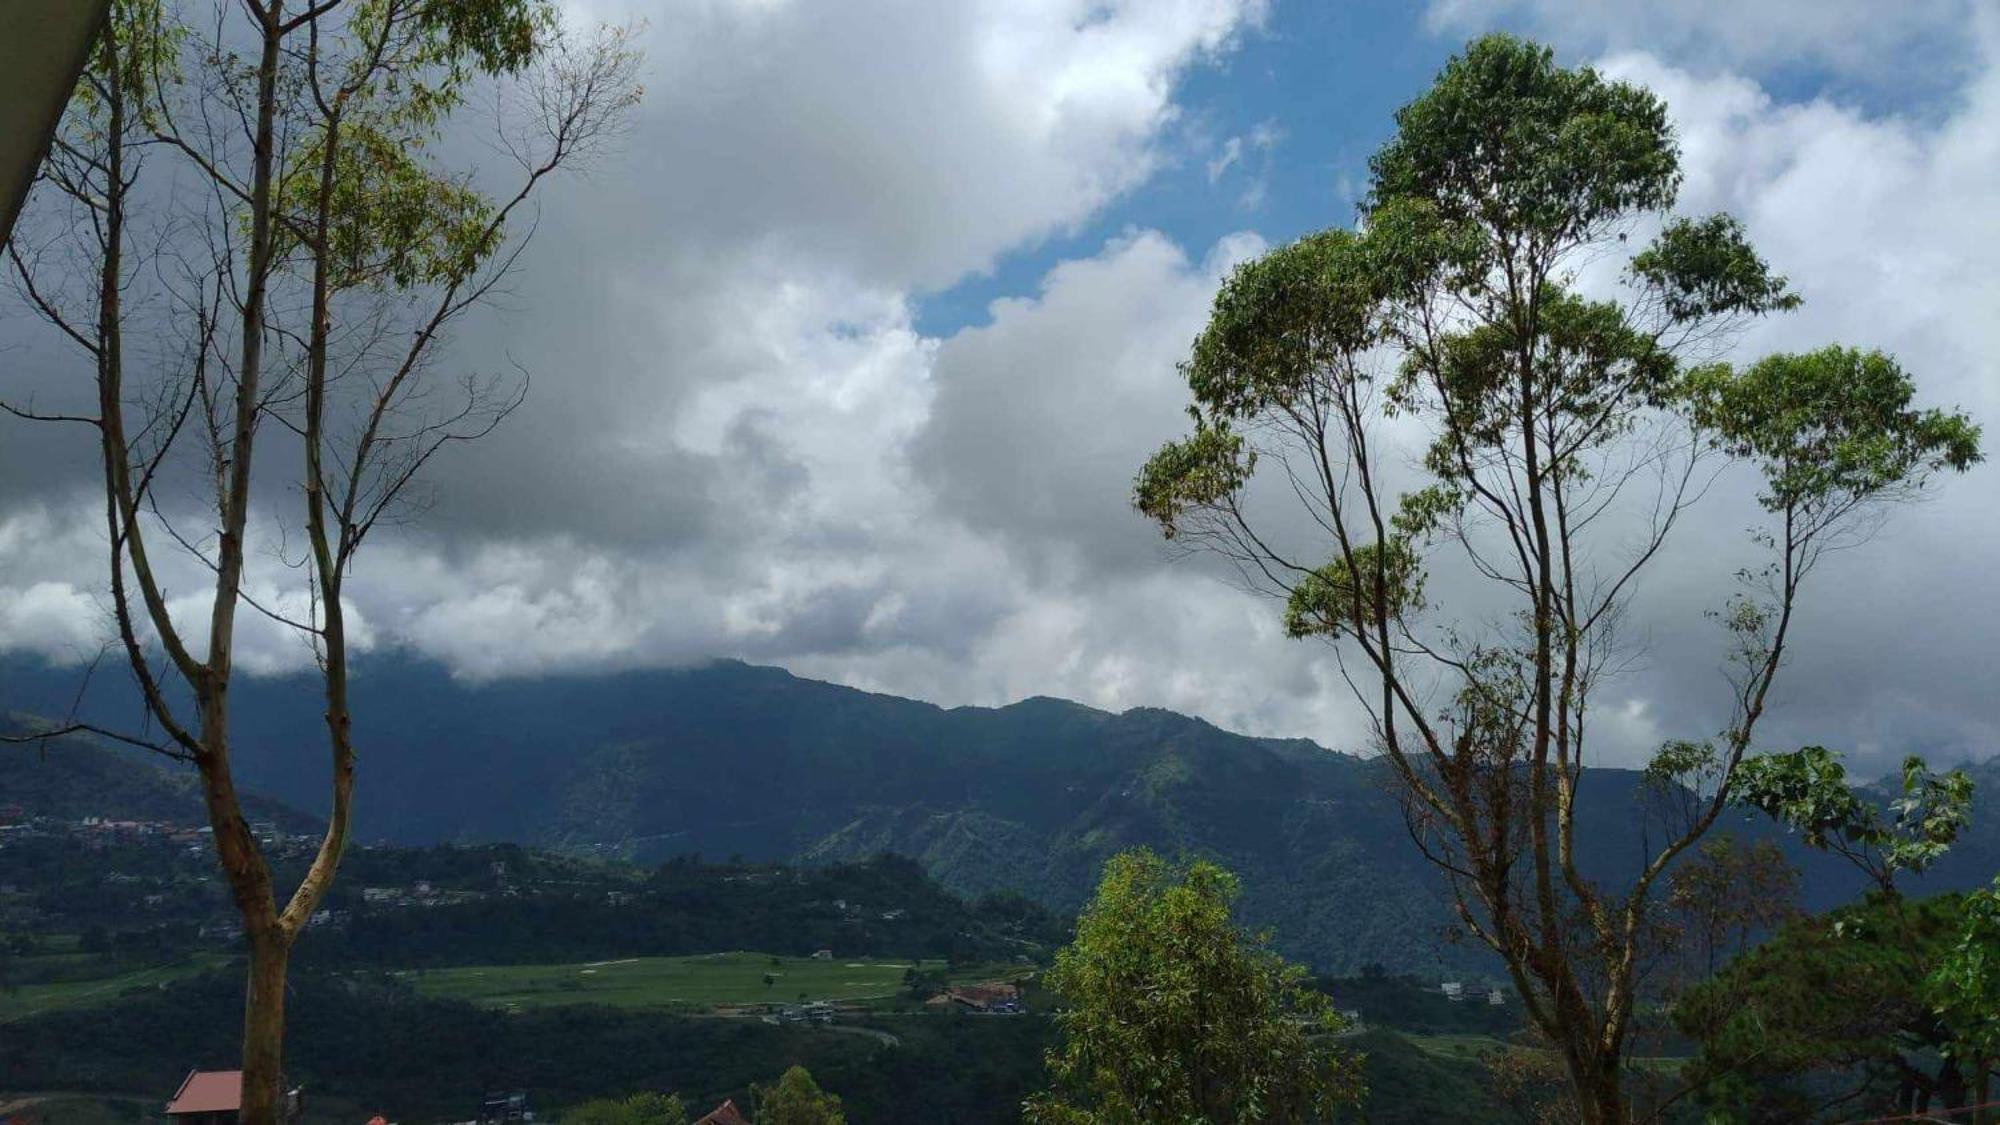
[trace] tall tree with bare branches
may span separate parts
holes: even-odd
[[[1454,888],[1459,922],[1503,961],[1532,1021],[1560,1056],[1581,1122],[1618,1125],[1634,1117],[1626,1076],[1642,961],[1669,867],[1716,823],[1781,670],[1804,584],[1828,552],[1868,532],[1881,505],[1979,459],[1979,429],[1961,415],[1912,407],[1913,381],[1888,355],[1837,347],[1735,367],[1717,360],[1737,325],[1798,303],[1729,216],[1674,216],[1680,158],[1664,104],[1646,89],[1556,65],[1549,50],[1508,36],[1476,40],[1397,116],[1398,131],[1374,157],[1361,227],[1315,234],[1242,266],[1224,285],[1186,366],[1194,434],[1161,449],[1139,473],[1134,501],[1173,541],[1224,555],[1251,585],[1283,599],[1289,635],[1330,641],[1404,793],[1413,835]],[[1615,635],[1647,572],[1721,467],[1746,462],[1763,475],[1761,547],[1769,557],[1721,607],[1734,708],[1719,732],[1664,745],[1649,768],[1656,825],[1648,859],[1630,880],[1606,886],[1587,874],[1576,830],[1594,701],[1629,651]],[[1585,295],[1579,271],[1623,260],[1622,285],[1608,299]],[[1450,570],[1454,604],[1427,578]],[[1650,228],[1658,234],[1628,257],[1627,238]],[[1252,474],[1278,477],[1278,488],[1253,492]]]
[[[201,13],[168,10],[159,0],[119,0],[7,254],[22,298],[90,361],[92,406],[63,412],[14,401],[16,416],[88,426],[101,449],[110,599],[118,640],[146,703],[150,732],[102,732],[191,764],[199,771],[217,856],[242,919],[249,956],[243,1047],[243,1121],[265,1125],[280,1116],[286,967],[292,947],[330,885],[347,839],[355,787],[356,747],[348,684],[350,642],[344,584],[370,532],[405,509],[417,473],[446,446],[485,435],[522,400],[520,375],[442,377],[440,343],[515,265],[531,200],[552,174],[600,152],[637,100],[636,55],[618,30],[577,39],[542,0],[219,0]],[[281,889],[244,815],[232,765],[229,704],[239,612],[248,609],[298,634],[321,670],[330,785],[326,829],[304,879]],[[479,177],[446,168],[434,154],[446,124],[469,116],[471,98],[493,99],[496,146],[508,171]],[[257,596],[256,509],[273,524],[304,533],[297,555],[275,548],[286,598]],[[163,576],[164,558],[178,551],[197,561],[213,586],[204,613],[177,612]]]

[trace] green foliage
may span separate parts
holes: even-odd
[[[1785,277],[1774,275],[1750,245],[1741,223],[1732,216],[1720,214],[1700,219],[1677,218],[1669,222],[1652,244],[1633,258],[1629,270],[1634,280],[1656,297],[1668,318],[1677,323],[1735,314],[1758,314],[1796,308],[1801,299],[1788,289]]]
[[[730,1097],[747,1109],[752,1087],[799,1063],[840,1094],[845,1114],[871,1125],[1016,1125],[1020,1100],[1040,1081],[1039,1055],[1048,1041],[1049,1021],[1032,1016],[997,1019],[908,1018],[887,1027],[903,1042],[893,1050],[861,1036],[765,1024],[584,1007],[504,1012],[417,997],[395,983],[365,974],[294,972],[287,1072],[308,1087],[365,1107],[393,1107],[401,1120],[452,1121],[471,1117],[480,1091],[498,1084],[525,1091],[538,1111],[641,1090],[677,1090],[695,1115]],[[102,1008],[0,1023],[0,1088],[15,1090],[171,1091],[191,1066],[224,1067],[234,1058],[242,1005],[240,974],[222,972],[156,989],[150,987]]]
[[[1746,759],[1736,771],[1734,800],[1765,813],[1800,834],[1807,845],[1815,849],[1835,851],[1859,865],[1889,891],[1898,872],[1921,873],[1948,851],[1969,821],[1974,789],[1972,779],[1962,769],[1935,775],[1917,755],[1906,758],[1901,774],[1902,795],[1888,804],[1894,819],[1885,821],[1879,808],[1852,789],[1837,755],[1822,747],[1810,746],[1794,752],[1759,755]]]
[[[1923,983],[1923,994],[1947,1035],[1945,1049],[1959,1060],[1963,1069],[1983,1076],[2000,1058],[2000,878],[1992,887],[1967,894],[1962,901],[1961,921],[1953,943]]]
[[[551,889],[533,894],[493,894],[491,881],[475,884],[484,892],[477,900],[416,908],[371,909],[358,895],[372,877],[400,887],[430,875],[444,849],[403,853],[414,872],[393,880],[378,873],[390,857],[363,851],[335,905],[357,910],[361,924],[317,935],[300,957],[331,966],[391,969],[444,966],[571,963],[641,956],[677,956],[715,952],[716,919],[728,918],[731,946],[801,958],[827,947],[843,958],[869,956],[969,961],[1012,961],[1052,949],[1066,933],[1059,917],[1042,907],[1009,901],[994,918],[941,887],[910,859],[894,856],[801,869],[777,865],[708,865],[682,860],[645,872],[629,868],[591,869],[551,876]],[[740,972],[755,982],[769,965],[747,961]],[[835,900],[846,900],[855,910],[838,909]],[[881,917],[894,909],[905,912],[893,919]]]
[[[821,1090],[804,1066],[794,1065],[787,1069],[776,1084],[770,1087],[757,1087],[754,1100],[756,1121],[761,1125],[845,1125],[846,1120],[840,1098]]]
[[[1380,616],[1395,621],[1407,612],[1423,608],[1423,574],[1416,554],[1406,541],[1392,540],[1386,550],[1376,543],[1354,549],[1352,567],[1346,558],[1335,558],[1294,585],[1285,610],[1284,627],[1288,637],[1337,636],[1348,630],[1370,627]],[[1376,605],[1378,582],[1383,593],[1382,605]]]
[[[1158,523],[1168,539],[1180,534],[1182,517],[1191,509],[1215,506],[1232,500],[1254,469],[1255,455],[1246,451],[1242,438],[1222,425],[1198,422],[1195,434],[1182,441],[1170,443],[1153,455],[1143,467],[1135,485],[1135,507]]]
[[[1351,231],[1331,230],[1308,236],[1237,267],[1217,293],[1208,325],[1197,339],[1184,373],[1197,401],[1218,419],[1248,418],[1273,407],[1282,408],[1310,390],[1315,380],[1358,377],[1345,362],[1381,339],[1381,278],[1369,258],[1369,241]]]
[[[1374,207],[1398,197],[1429,200],[1448,222],[1467,222],[1552,243],[1579,238],[1633,210],[1659,210],[1671,205],[1680,181],[1678,154],[1663,101],[1642,87],[1605,80],[1592,68],[1565,69],[1556,65],[1551,49],[1506,35],[1479,38],[1448,62],[1431,89],[1396,113],[1397,134],[1372,159]]]
[[[408,136],[365,121],[351,121],[341,127],[325,241],[332,285],[336,290],[368,286],[386,289],[407,289],[420,284],[451,284],[470,276],[496,245],[488,233],[493,204],[468,186],[429,168]],[[325,136],[306,148],[305,159],[283,186],[287,206],[300,214],[313,214]]]
[[[1550,434],[1550,472],[1577,480],[1584,472],[1581,455],[1604,446],[1630,429],[1636,408],[1664,406],[1675,386],[1676,364],[1651,336],[1632,327],[1618,304],[1588,300],[1553,285],[1543,287],[1538,312],[1542,333],[1532,366],[1535,417],[1525,420]],[[1435,409],[1441,424],[1424,464],[1440,480],[1456,487],[1461,495],[1488,452],[1506,449],[1523,426],[1519,352],[1515,330],[1503,324],[1487,324],[1441,336],[1438,349],[1410,352],[1394,390],[1403,410]]]
[[[112,0],[105,25],[107,35],[91,55],[84,78],[74,92],[66,110],[68,121],[92,141],[101,141],[108,124],[106,112],[110,96],[122,98],[129,126],[148,126],[157,121],[159,84],[175,82],[180,76],[179,55],[187,31],[169,17],[162,0]]]
[[[430,57],[456,61],[461,67],[471,63],[486,73],[514,73],[528,65],[554,21],[553,8],[543,0],[424,0],[415,5],[414,21],[426,41]],[[388,0],[374,0],[364,7],[373,13],[394,7]]]
[[[1776,937],[1730,962],[1715,976],[1689,990],[1673,1009],[1674,1025],[1700,1045],[1700,1055],[1685,1074],[1728,1121],[1800,1119],[1835,1086],[1882,1103],[1912,1073],[1921,1071],[1924,1055],[1948,1044],[1949,1035],[1925,1002],[1927,980],[1963,931],[1966,895],[1941,895],[1916,902],[1878,893],[1857,904],[1786,924]]]
[[[1669,876],[1667,902],[1670,951],[1677,954],[1688,976],[1711,976],[1722,958],[1743,952],[1754,942],[1803,914],[1799,907],[1800,874],[1774,840],[1759,840],[1746,845],[1730,834],[1704,840],[1693,855],[1676,866]]]
[[[1859,842],[1881,831],[1874,810],[1847,784],[1845,769],[1836,753],[1816,745],[1788,753],[1759,755],[1746,759],[1735,774],[1735,799],[1800,832],[1807,845],[1824,851],[1835,838]]]
[[[1360,1096],[1357,1059],[1317,1039],[1342,1027],[1327,997],[1307,987],[1304,969],[1286,963],[1237,928],[1229,912],[1238,887],[1232,875],[1207,861],[1176,869],[1145,849],[1121,853],[1108,861],[1098,893],[1079,920],[1076,941],[1061,952],[1047,982],[1065,1004],[1056,1017],[1063,1041],[1046,1057],[1054,1088],[1025,1107],[1030,1122],[1118,1125],[1163,1122],[1303,1122],[1323,1120]]]
[[[1660,790],[1679,785],[1692,785],[1713,774],[1721,764],[1720,753],[1711,741],[1669,740],[1657,750],[1642,772],[1642,783],[1651,789]]]
[[[582,1103],[563,1114],[560,1125],[687,1125],[689,1118],[683,1101],[674,1095],[651,1092],[639,1092],[623,1099],[601,1098]]]
[[[1697,423],[1709,432],[1716,447],[1759,464],[1767,483],[1762,501],[1769,510],[1837,514],[1859,503],[1922,483],[1939,470],[1964,471],[1983,458],[1979,448],[1981,429],[1962,413],[1910,408],[1915,384],[1895,361],[1881,352],[1831,346],[1810,353],[1769,355],[1739,372],[1721,363],[1690,371],[1686,384]]]

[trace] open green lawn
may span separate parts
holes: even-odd
[[[891,998],[902,990],[904,971],[916,966],[933,972],[944,968],[942,961],[782,958],[747,951],[682,957],[653,957],[578,964],[474,966],[401,973],[423,995],[504,1007],[593,1004],[627,1007],[707,1009],[721,1004],[794,1003],[804,1000],[870,1000]],[[967,970],[954,979],[987,980],[1019,973],[1022,967],[998,965]],[[765,974],[775,975],[775,983],[765,984]]]
[[[1503,1050],[1507,1044],[1493,1036],[1473,1034],[1442,1034],[1430,1035],[1403,1033],[1406,1038],[1428,1054],[1441,1057],[1462,1060],[1476,1060],[1487,1054]]]
[[[1425,1053],[1438,1057],[1464,1061],[1476,1061],[1489,1054],[1498,1053],[1508,1045],[1498,1037],[1474,1034],[1440,1034],[1430,1035],[1405,1032],[1401,1034]],[[1631,1064],[1644,1069],[1673,1071],[1690,1061],[1682,1056],[1638,1056],[1631,1059]]]
[[[219,963],[220,956],[204,955],[171,965],[148,968],[97,979],[19,985],[11,989],[0,989],[0,1024],[60,1010],[90,1006],[112,1002],[129,990],[153,987],[166,982],[195,975]]]

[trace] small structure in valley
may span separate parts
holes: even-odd
[[[957,1007],[984,1014],[1015,1014],[1023,1011],[1019,986],[1001,981],[956,986],[932,998],[927,1004],[934,1007]]]
[[[242,1097],[242,1076],[240,1070],[218,1071],[190,1071],[163,1111],[171,1125],[236,1125],[240,1117]],[[282,1107],[283,1121],[297,1123],[303,1116],[303,1097],[301,1089],[292,1089],[286,1093]]]
[[[488,1092],[483,1098],[478,1121],[479,1125],[504,1125],[504,1123],[533,1122],[535,1118],[532,1110],[529,1106],[526,1093],[522,1091]]]
[[[173,1125],[236,1125],[241,1110],[242,1078],[240,1070],[226,1071],[190,1071],[163,1111]]]
[[[749,1121],[735,1106],[732,1100],[725,1100],[720,1106],[697,1120],[693,1125],[750,1125]]]

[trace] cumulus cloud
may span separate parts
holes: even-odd
[[[1789,70],[1816,68],[1863,81],[1901,86],[1950,84],[1978,62],[1964,34],[1982,10],[1979,0],[1906,0],[1889,6],[1870,0],[1677,0],[1671,4],[1641,0],[1430,0],[1425,17],[1433,30],[1457,35],[1507,23],[1586,51],[1640,49],[1705,67]]]
[[[479,370],[517,362],[536,376],[528,405],[495,436],[437,462],[427,518],[370,542],[349,590],[374,646],[415,650],[473,678],[738,657],[954,705],[1053,693],[1105,706],[1168,705],[1240,728],[1361,749],[1366,736],[1330,652],[1279,637],[1276,609],[1197,561],[1172,559],[1127,501],[1132,475],[1153,447],[1186,427],[1177,371],[1222,275],[1265,243],[1249,231],[1200,247],[1136,228],[1044,269],[1032,292],[995,301],[983,323],[935,336],[916,327],[922,295],[1082,222],[1163,167],[1178,75],[1228,50],[1264,13],[1253,0],[886,6],[713,2],[656,17],[648,106],[621,162],[553,194],[509,304],[461,333],[452,356]],[[2000,242],[2000,219],[1983,198],[2000,169],[2000,87],[1992,28],[1984,26],[1946,111],[1898,116],[1828,98],[1797,100],[1714,61],[1757,59],[1750,46],[1604,55],[1605,68],[1651,85],[1670,101],[1687,159],[1686,211],[1733,210],[1809,304],[1743,338],[1743,355],[1839,340],[1896,351],[1936,401],[2000,419],[2000,387],[1986,358],[2000,351],[2000,270],[1978,250]],[[2000,599],[1938,593],[1982,591],[2000,535],[1991,528],[1992,470],[1980,470],[1830,565],[1812,600],[1771,733],[1875,750],[1986,751],[2000,732],[2000,711],[1971,672],[2000,626]],[[1628,760],[1662,737],[1703,734],[1720,719],[1719,634],[1706,620],[1753,514],[1737,480],[1645,586],[1652,612],[1631,623],[1636,668],[1608,688],[1598,727],[1613,760]],[[76,656],[103,634],[101,514],[11,428],[0,446],[0,648]],[[1283,135],[1277,123],[1226,140],[1192,176],[1251,179]],[[304,649],[277,628],[245,642],[254,668],[295,667]],[[291,574],[261,554],[258,596],[296,606]],[[43,340],[19,341],[9,366],[53,373],[59,361]],[[1799,31],[1803,42],[1831,41],[1850,25],[1838,4]],[[1502,7],[1460,0],[1433,15],[1471,27]],[[1579,23],[1569,48],[1595,50],[1611,37]],[[1568,8],[1525,1],[1505,11],[1555,20]],[[1315,159],[1308,138],[1289,137],[1283,156]],[[198,563],[174,587],[199,590]]]
[[[1982,69],[1956,96],[1956,109],[1936,125],[1902,116],[1872,115],[1827,99],[1784,103],[1743,77],[1700,77],[1648,55],[1622,54],[1604,60],[1607,71],[1650,85],[1668,101],[1680,131],[1688,174],[1680,205],[1692,214],[1727,209],[1743,219],[1760,248],[1807,298],[1801,311],[1761,323],[1740,343],[1743,356],[1838,343],[1889,350],[1916,376],[1925,404],[1962,408],[1992,428],[2000,413],[2000,384],[1991,359],[2000,342],[1991,310],[2000,306],[2000,267],[1971,248],[1996,244],[2000,226],[1985,189],[2000,168],[2000,25],[1987,22],[1973,40]],[[1829,560],[1815,582],[1772,737],[1827,740],[1884,756],[1918,748],[1951,755],[1990,753],[2000,733],[2000,713],[1981,686],[1986,640],[2000,625],[2000,603],[1988,597],[1990,560],[2000,553],[1992,499],[2000,474],[1991,464],[1944,483],[1936,498],[1895,513],[1869,543]],[[1652,668],[1675,694],[1702,686],[1681,669]],[[1711,541],[1735,527],[1700,529],[1697,539]]]
[[[117,640],[108,580],[109,552],[98,511],[87,500],[67,498],[29,504],[0,516],[0,653],[27,651],[64,665],[89,662]],[[309,592],[281,557],[281,529],[260,518],[251,529],[244,590],[248,604],[240,610],[233,655],[236,665],[252,675],[274,675],[310,667],[315,656],[305,634],[285,622],[311,622],[317,614]],[[156,546],[155,573],[166,597],[169,616],[197,659],[205,656],[208,620],[213,603],[212,572],[194,555]],[[344,597],[350,649],[367,654],[378,640],[368,609],[354,599]],[[167,544],[169,535],[158,520],[149,518],[143,524],[153,544]],[[141,613],[140,636],[149,643],[156,637]]]
[[[940,285],[987,266],[1000,253],[1080,222],[1158,167],[1160,131],[1177,116],[1172,90],[1186,66],[1224,51],[1264,13],[1263,0],[1031,0],[1017,3],[841,4],[682,3],[655,17],[648,47],[657,62],[632,163],[620,169],[621,194],[678,237],[714,245],[773,244],[853,273],[865,282],[918,287]]]

